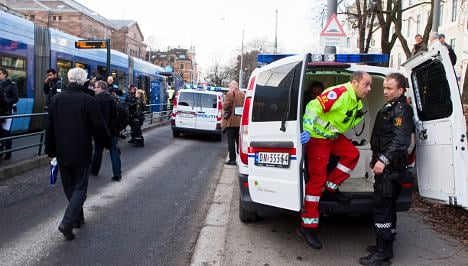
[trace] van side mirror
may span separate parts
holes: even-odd
[[[243,107],[235,107],[234,111],[234,115],[237,116],[242,116],[243,111]]]

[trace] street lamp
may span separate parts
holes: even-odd
[[[242,31],[242,35],[241,52],[240,66],[239,73],[239,88],[242,88],[243,82],[242,83],[243,77],[243,51],[244,35],[244,28]]]

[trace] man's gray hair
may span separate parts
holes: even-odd
[[[68,71],[68,75],[67,73],[69,83],[76,83],[80,85],[83,85],[87,79],[87,73],[84,69],[80,68],[76,67],[78,68],[73,68]]]
[[[97,81],[95,87],[97,88],[101,88],[103,90],[108,90],[108,87],[106,82],[99,80],[101,81]]]
[[[438,39],[439,38],[439,34],[437,32],[433,31],[430,32],[430,37],[434,39]]]

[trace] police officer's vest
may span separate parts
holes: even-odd
[[[358,100],[355,92],[350,82],[347,83],[328,88],[320,95],[315,99],[311,101],[307,104],[305,113],[303,117],[303,128],[310,133],[312,138],[333,139],[345,132],[352,127],[358,124],[362,120],[363,114],[362,110],[363,106],[361,100]]]

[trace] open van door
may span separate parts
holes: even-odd
[[[466,127],[459,87],[456,78],[449,56],[448,50],[442,46],[437,49],[416,55],[403,64],[408,72],[408,81],[412,92],[409,96],[413,99],[412,103],[414,111],[416,128],[415,136],[416,146],[416,168],[420,195],[426,198],[452,205],[468,207],[467,172],[467,148]]]

